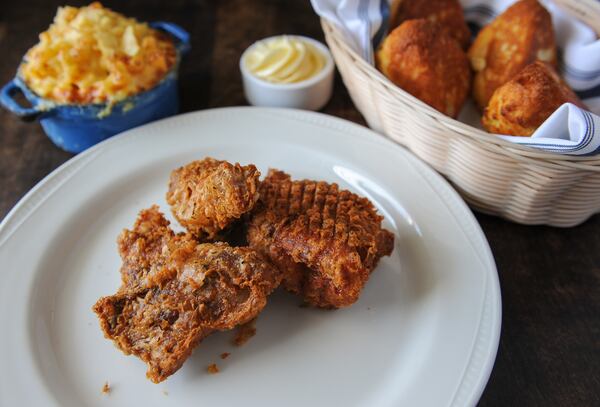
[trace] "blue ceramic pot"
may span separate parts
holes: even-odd
[[[181,56],[188,52],[190,47],[189,34],[179,26],[165,22],[156,22],[149,25],[171,35],[175,41],[177,52],[177,62],[170,72],[152,89],[132,96],[114,105],[108,114],[103,114],[106,110],[106,104],[75,105],[71,104],[56,104],[35,94],[20,77],[16,77],[0,90],[0,104],[13,113],[27,121],[39,119],[46,133],[55,145],[69,152],[78,153],[109,137],[142,124],[177,114],[179,109],[177,79],[178,67]],[[30,103],[32,107],[23,107],[13,97],[21,91]]]

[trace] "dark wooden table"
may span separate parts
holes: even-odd
[[[480,406],[600,406],[600,215],[580,226],[569,229],[521,226],[494,217],[476,214],[488,239],[497,262],[503,296],[503,322],[500,346],[493,373],[481,400]],[[137,0],[133,1],[105,1],[106,6],[146,21],[161,20],[176,22],[191,32],[193,48],[181,67],[181,98],[183,111],[245,104],[237,62],[242,51],[255,40],[275,34],[303,34],[323,40],[318,19],[307,1],[248,1]],[[53,146],[37,123],[23,123],[6,111],[0,111],[0,218],[4,216],[30,188],[71,156]],[[37,41],[37,34],[47,28],[56,10],[65,0],[20,0],[3,2],[0,14],[0,84],[12,79],[22,54]],[[364,124],[363,119],[353,106],[343,85],[338,77],[333,98],[323,112]],[[74,5],[84,4],[78,0],[69,2]]]

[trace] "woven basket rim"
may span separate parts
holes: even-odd
[[[526,160],[536,164],[543,162],[546,164],[571,167],[575,169],[600,172],[600,156],[577,156],[553,153],[507,141],[493,135],[482,130],[447,116],[431,107],[394,84],[378,70],[361,57],[347,42],[345,36],[337,25],[321,17],[321,24],[326,34],[331,34],[336,43],[357,62],[358,66],[371,77],[387,88],[394,97],[429,116],[450,130],[474,140],[487,149],[499,151],[518,160]]]

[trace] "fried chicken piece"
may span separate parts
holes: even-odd
[[[119,243],[124,265],[122,269],[124,286],[114,295],[100,298],[93,308],[98,316],[104,335],[110,339],[126,354],[134,354],[148,364],[147,376],[155,383],[161,382],[180,368],[197,344],[205,337],[216,330],[226,330],[254,319],[266,304],[266,298],[280,283],[282,273],[252,248],[232,247],[225,243],[209,243],[199,244],[188,235],[175,235],[168,227],[168,221],[154,207],[141,212],[133,231],[122,233]],[[140,258],[142,263],[134,265]]]
[[[170,178],[169,187],[166,198],[176,219],[191,233],[202,239],[213,239],[224,229],[252,209],[258,198],[258,189],[260,173],[254,165],[241,166],[239,163],[233,164],[211,158],[206,158],[202,160],[192,162],[173,171]]]
[[[451,37],[457,40],[462,48],[466,49],[470,43],[471,33],[465,21],[462,6],[458,0],[398,0],[391,6],[390,30],[398,26],[407,20],[414,19],[426,19],[430,21],[439,23],[441,30]]]
[[[511,80],[496,90],[484,112],[482,123],[485,129],[493,133],[520,136],[531,136],[540,125],[557,109],[563,104],[569,102],[586,109],[583,103],[558,74],[550,64],[536,61],[525,68]]]
[[[173,242],[177,237],[169,225],[170,223],[159,210],[155,204],[149,209],[142,210],[138,215],[132,230],[124,229],[117,239],[118,250],[123,263],[120,270],[122,281],[121,290],[127,290],[143,288],[151,284],[153,276],[160,275],[166,264],[168,257],[169,245],[173,246]],[[178,240],[184,238],[180,236]]]
[[[382,256],[392,254],[394,235],[381,227],[382,218],[369,200],[348,191],[339,189],[338,185],[308,180],[292,181],[289,175],[277,170],[271,170],[261,186],[261,198],[249,221],[247,235],[249,245],[266,254],[284,273],[283,284],[286,289],[303,297],[306,302],[317,307],[334,308],[348,306],[356,301],[370,274]]]
[[[483,110],[496,89],[512,78],[526,66],[537,60],[549,63],[555,66],[557,62],[557,53],[551,15],[537,0],[522,0],[513,4],[493,21],[481,30],[468,51],[468,55],[472,68],[476,72],[473,85],[473,95],[479,107]]]
[[[458,116],[467,98],[471,82],[471,73],[467,57],[465,53],[456,41],[441,30],[439,24],[423,19],[405,21],[386,37],[376,55],[378,69],[395,84],[417,98],[441,112],[453,118]]]

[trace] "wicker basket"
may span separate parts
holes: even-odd
[[[472,207],[482,212],[501,216],[507,219],[524,224],[544,224],[563,227],[573,226],[581,223],[600,210],[600,156],[590,157],[576,157],[550,153],[515,144],[443,115],[393,84],[374,67],[359,56],[349,45],[341,29],[325,20],[321,20],[325,36],[343,80],[356,106],[371,127],[406,147],[449,179]],[[592,0],[559,0],[565,6],[574,5],[579,16],[586,15],[591,23],[600,21],[600,7]]]

